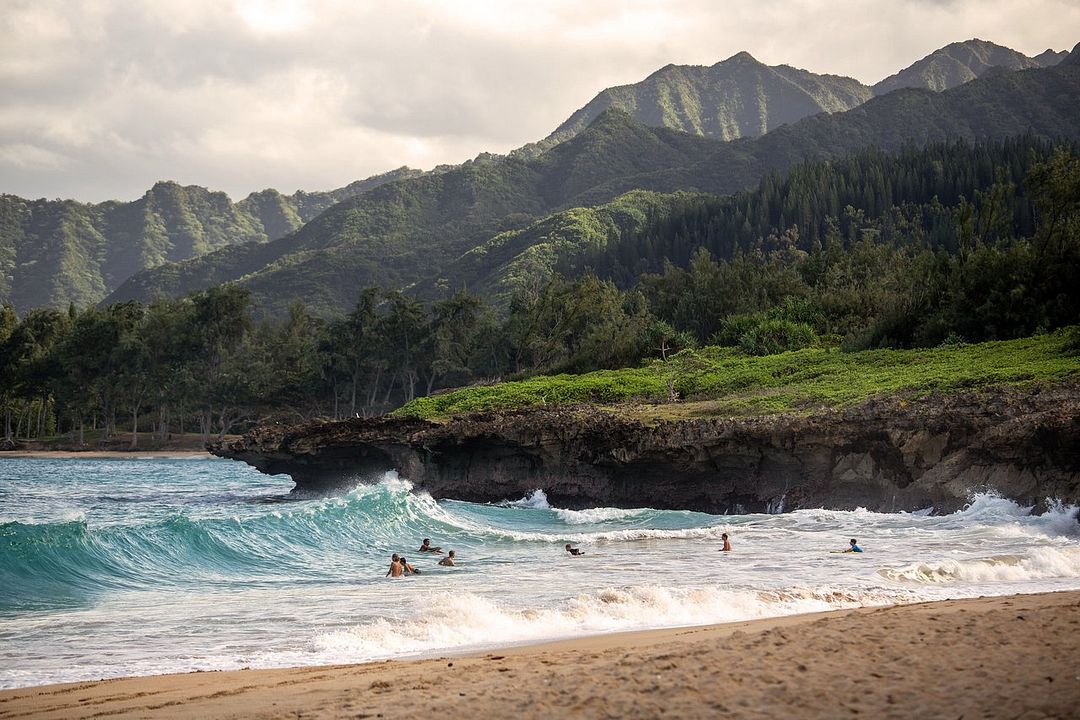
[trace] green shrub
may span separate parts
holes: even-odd
[[[811,347],[817,343],[817,335],[809,325],[781,319],[763,319],[739,337],[739,347],[745,354],[758,356],[769,355]]]

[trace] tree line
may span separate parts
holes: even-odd
[[[1080,316],[1080,161],[1070,147],[1024,138],[996,145],[945,144],[892,156],[869,152],[849,161],[800,167],[786,180],[766,179],[756,192],[725,198],[688,200],[686,206],[534,288],[519,291],[504,310],[465,292],[427,305],[398,290],[366,288],[348,315],[320,318],[296,301],[284,318],[261,318],[245,288],[229,284],[181,299],[61,310],[35,309],[19,317],[11,307],[0,308],[0,393],[5,441],[62,434],[80,443],[89,428],[108,438],[130,432],[133,447],[142,429],[162,440],[179,431],[221,436],[271,419],[284,422],[372,415],[445,388],[528,375],[623,367],[699,344],[731,345],[751,354],[767,354],[821,343],[849,348],[930,346],[942,343],[1012,338],[1075,323]],[[732,222],[758,229],[727,234]]]

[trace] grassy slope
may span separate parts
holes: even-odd
[[[438,419],[461,413],[534,406],[586,403],[619,404],[619,411],[644,418],[723,416],[776,413],[846,405],[884,394],[921,394],[997,385],[1080,378],[1080,355],[1068,352],[1069,332],[1063,331],[1024,339],[942,347],[924,350],[876,350],[845,354],[834,349],[810,349],[757,358],[716,347],[681,354],[664,363],[658,361],[643,367],[574,375],[543,376],[489,386],[465,388],[430,397],[420,398],[395,411],[399,415]],[[683,403],[667,403],[667,383],[672,377]]]

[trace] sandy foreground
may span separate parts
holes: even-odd
[[[0,718],[80,718],[103,717],[197,718],[559,718],[731,717],[736,718],[1080,718],[1080,591],[1076,591],[843,611],[704,627],[617,634],[502,650],[469,657],[271,670],[195,673],[27,688],[0,693]]]
[[[216,457],[204,450],[179,450],[115,451],[111,450],[97,451],[89,450],[81,451],[12,450],[0,452],[0,460],[7,458],[104,459],[174,458],[180,459],[193,458],[205,458],[209,459]]]

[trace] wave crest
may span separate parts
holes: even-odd
[[[1019,582],[1043,579],[1080,577],[1080,548],[1059,549],[1048,547],[1034,549],[1026,555],[1004,555],[973,559],[947,560],[931,563],[918,563],[895,569],[884,569],[877,571],[880,576],[893,581],[918,584],[945,584],[959,582]]]

